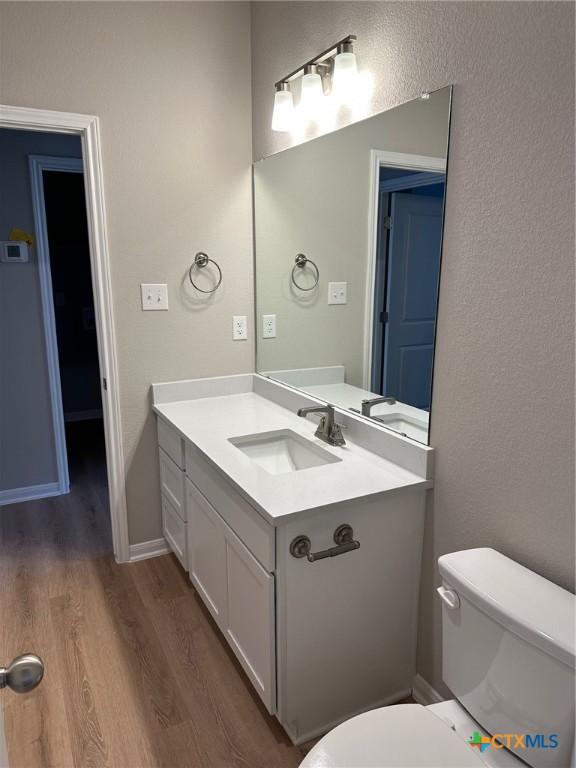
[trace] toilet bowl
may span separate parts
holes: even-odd
[[[380,708],[352,718],[336,728],[316,744],[301,764],[300,768],[526,768],[526,764],[507,750],[486,750],[472,749],[468,741],[474,732],[488,736],[455,700],[434,705],[404,704]]]
[[[301,768],[464,768],[471,767],[508,768],[567,768],[573,764],[576,600],[573,595],[492,549],[484,548],[452,553],[438,559],[443,584],[438,590],[443,606],[443,677],[456,699],[431,705],[403,704],[379,708],[356,716],[336,727],[319,741],[301,763]]]

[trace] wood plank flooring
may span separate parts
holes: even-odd
[[[294,747],[276,720],[268,715],[177,561],[171,555],[127,565],[116,565],[112,555],[102,455],[93,444],[93,450],[71,465],[72,491],[66,496],[0,508],[0,607],[2,619],[0,651],[2,663],[24,651],[38,652],[45,660],[46,674],[39,688],[20,697],[8,690],[1,693],[11,768],[79,767],[148,768],[290,768],[298,766],[307,749]]]

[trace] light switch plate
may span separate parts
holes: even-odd
[[[233,340],[245,340],[248,338],[247,333],[247,316],[233,316],[232,332],[232,336]]]
[[[145,311],[168,310],[168,299],[167,284],[141,284],[141,290],[142,310]]]
[[[347,304],[347,282],[328,282],[328,304]]]
[[[276,338],[276,314],[271,314],[269,315],[262,315],[262,338]]]

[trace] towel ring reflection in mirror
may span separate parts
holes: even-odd
[[[319,270],[315,262],[310,259],[303,253],[298,253],[295,258],[295,263],[292,269],[291,276],[291,280],[293,284],[298,290],[305,291],[310,291],[316,288],[319,282]],[[315,273],[315,280],[313,285],[309,287],[305,287],[299,284],[296,280],[295,275],[297,268],[304,269],[307,265],[311,265]]]
[[[188,275],[191,283],[195,289],[202,293],[213,293],[219,288],[222,282],[222,271],[219,265],[204,252],[199,252],[195,255],[194,260],[189,269]],[[193,273],[194,268],[201,269],[207,266],[211,262],[216,269],[218,274],[218,278],[214,287],[210,289],[202,289],[194,282]]]

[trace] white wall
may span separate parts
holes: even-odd
[[[51,483],[58,481],[47,364],[36,246],[29,249],[29,262],[22,264],[0,264],[0,490],[12,490]],[[28,156],[32,154],[74,157],[81,157],[80,138],[72,136],[0,129],[0,240],[7,240],[13,226],[35,234]]]
[[[367,260],[372,247],[368,224],[371,189],[371,149],[445,158],[448,138],[449,90],[443,88],[426,101],[416,100],[381,115],[270,157],[254,166],[254,186],[257,312],[257,367],[263,371],[343,364],[346,370],[346,383],[363,387],[364,344]],[[295,255],[302,251],[316,263],[320,272],[319,284],[313,291],[303,292],[293,288],[290,277]],[[348,302],[344,305],[328,305],[328,281],[346,281]],[[261,339],[261,314],[277,314],[277,338]],[[296,278],[304,287],[313,285],[313,269],[306,275],[297,270]]]
[[[436,559],[441,553],[476,546],[492,546],[567,588],[574,586],[574,8],[570,3],[383,2],[272,2],[253,5],[253,152],[256,159],[291,145],[292,137],[270,132],[273,83],[300,63],[348,33],[358,34],[358,60],[373,73],[376,87],[371,110],[375,113],[448,83],[455,83],[430,443],[436,448],[436,485],[428,513],[420,612],[419,671],[436,687],[441,688],[441,616],[433,588],[438,579]]]
[[[252,313],[251,201],[250,6],[243,2],[135,3],[4,2],[0,4],[0,102],[14,105],[95,114],[101,118],[104,179],[110,243],[113,301],[118,344],[123,439],[126,463],[130,543],[158,538],[161,533],[155,423],[150,411],[149,388],[151,382],[248,371],[254,367],[252,343],[231,341],[231,315]],[[184,276],[197,250],[205,250],[220,262],[225,277],[222,288],[210,303],[193,303]],[[170,311],[141,313],[139,282],[168,282]]]

